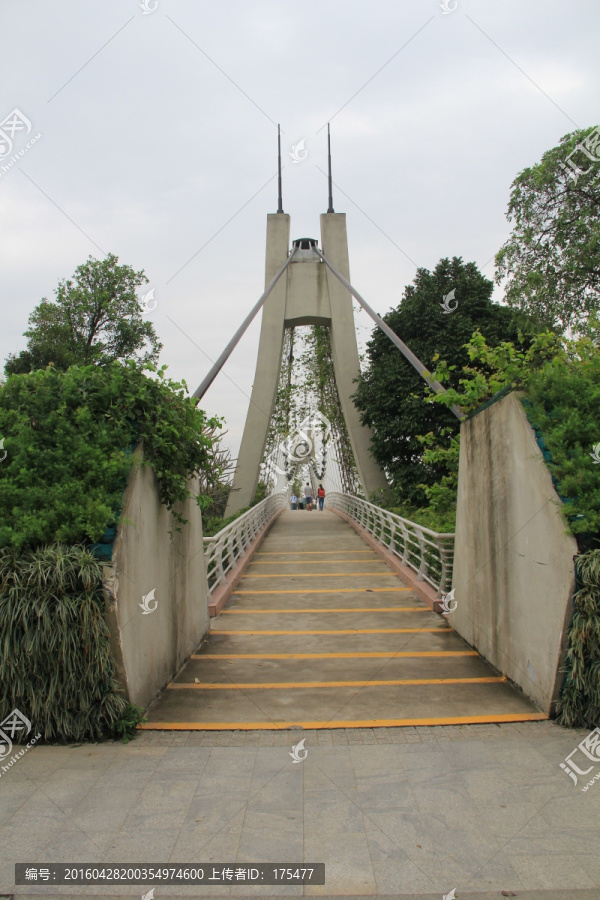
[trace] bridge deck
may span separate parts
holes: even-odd
[[[287,511],[276,521],[221,615],[212,620],[211,636],[151,708],[145,728],[195,730],[364,727],[518,721],[547,718],[530,701],[494,672],[449,626],[445,618],[432,612],[347,524],[332,512]]]

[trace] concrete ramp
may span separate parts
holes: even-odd
[[[461,724],[520,721],[548,718],[489,666],[452,630],[445,617],[432,612],[365,542],[333,512],[286,511],[275,522],[222,613],[212,621],[211,636],[149,710],[146,729],[214,730],[303,728],[317,729]]]

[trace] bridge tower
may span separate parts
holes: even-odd
[[[278,212],[267,216],[265,285],[269,284],[293,254],[289,266],[272,289],[264,303],[255,377],[232,489],[225,513],[226,517],[251,503],[255,493],[276,398],[286,328],[304,325],[327,325],[330,330],[335,381],[359,477],[366,495],[386,485],[385,475],[370,455],[370,430],[361,425],[358,412],[351,398],[356,389],[355,381],[360,371],[351,294],[323,261],[317,251],[318,241],[313,238],[295,239],[290,250],[290,216],[282,211],[280,200]],[[329,211],[320,216],[322,254],[346,280],[350,282],[346,218],[345,213],[335,213],[332,207],[330,186]]]

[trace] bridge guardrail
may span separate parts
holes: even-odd
[[[438,533],[364,500],[350,495],[338,492],[328,492],[325,504],[331,508],[338,509],[354,520],[383,546],[400,559],[402,564],[411,567],[417,574],[417,580],[427,581],[436,591],[439,597],[451,589],[455,533]]]
[[[229,576],[233,574],[249,548],[283,507],[287,506],[287,500],[281,493],[268,497],[229,524],[214,536],[203,539],[207,577],[209,601],[216,590],[221,586],[225,587]]]

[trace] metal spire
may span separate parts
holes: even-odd
[[[281,163],[281,145],[280,130],[280,126],[278,123],[278,206],[277,213],[283,213],[282,198],[282,176],[281,172],[282,168]]]
[[[328,144],[328,187],[329,191],[328,202],[328,206],[327,213],[334,213],[332,195],[332,182],[331,159],[330,129],[329,122],[327,126]]]

